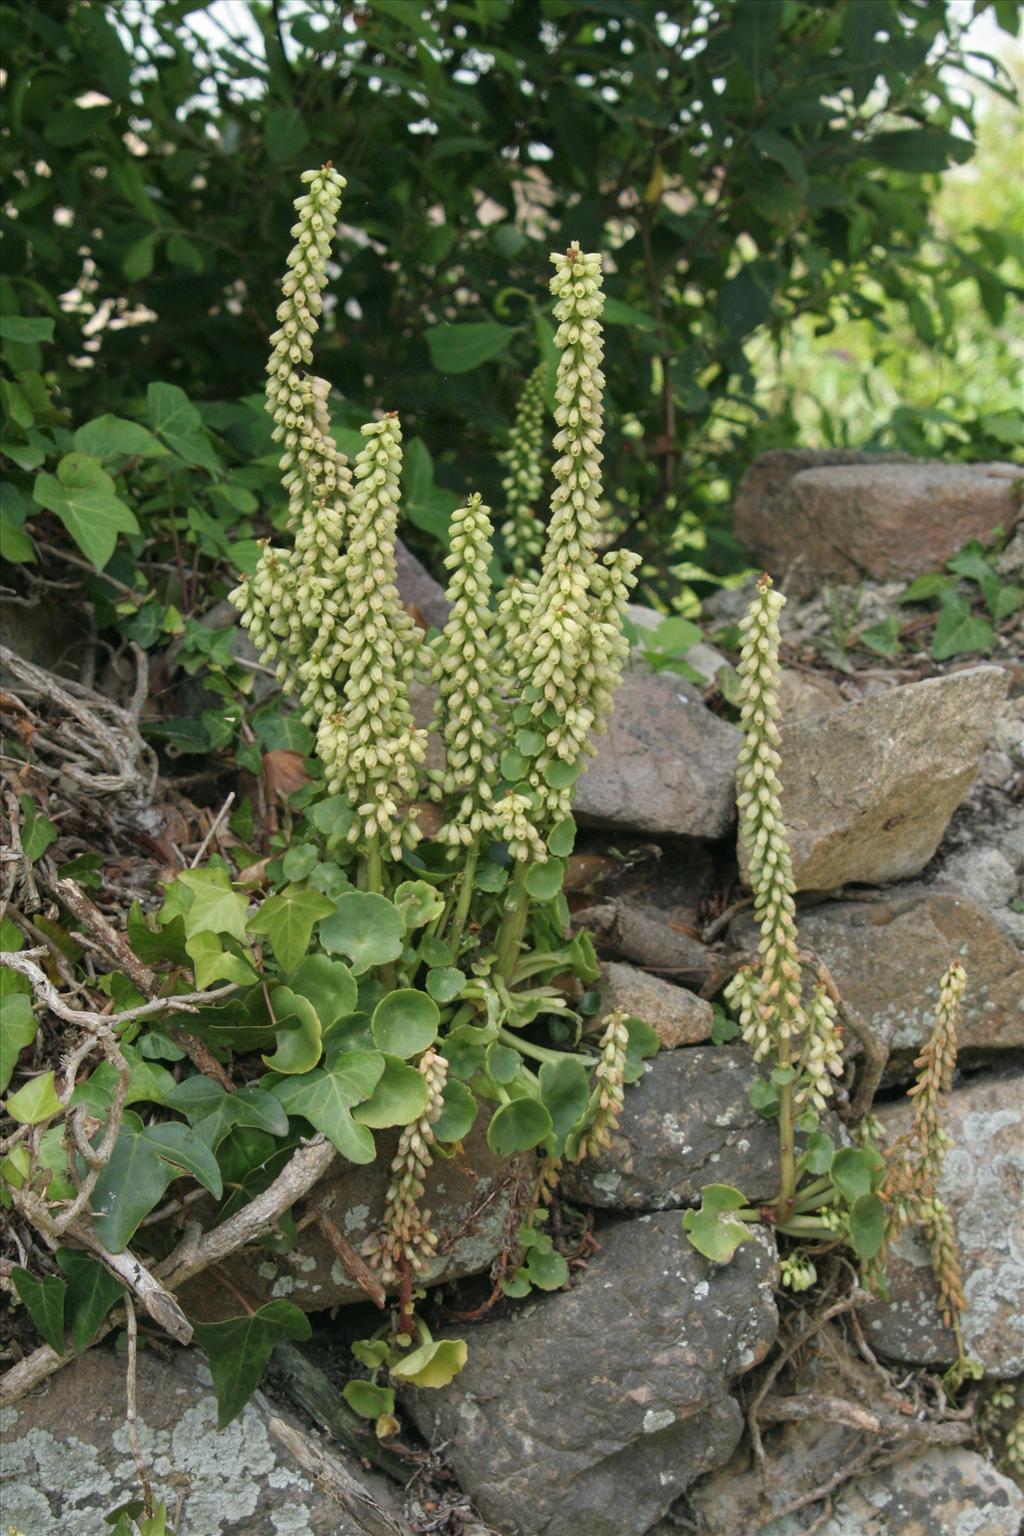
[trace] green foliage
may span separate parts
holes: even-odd
[[[198,1323],[194,1325],[196,1339],[209,1360],[218,1406],[218,1429],[222,1429],[240,1413],[257,1387],[274,1346],[284,1338],[302,1340],[310,1338],[311,1327],[304,1313],[286,1300],[274,1300],[247,1315],[216,1323]]]

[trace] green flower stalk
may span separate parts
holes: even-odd
[[[443,1110],[443,1095],[448,1069],[447,1059],[431,1047],[423,1053],[417,1066],[427,1085],[429,1103],[420,1118],[403,1129],[391,1168],[391,1180],[386,1197],[384,1229],[365,1249],[373,1265],[380,1270],[382,1283],[389,1289],[401,1283],[405,1262],[416,1275],[426,1270],[435,1257],[439,1237],[431,1228],[431,1212],[418,1206],[425,1189],[424,1181],[433,1161],[434,1127]]]
[[[537,517],[535,509],[543,487],[543,474],[541,461],[546,365],[540,364],[527,381],[519,400],[508,448],[500,458],[508,471],[501,484],[505,494],[507,517],[500,529],[512,572],[521,576],[536,565],[544,545],[544,530]]]
[[[536,597],[536,587],[532,581],[514,576],[507,581],[498,598],[496,618],[497,666],[501,677],[511,682],[520,674],[523,650],[529,633]]]
[[[821,981],[805,1010],[802,998],[803,981],[799,957],[792,869],[788,838],[781,812],[778,687],[779,616],[785,600],[765,573],[758,583],[757,594],[740,625],[743,641],[739,666],[741,721],[744,737],[738,760],[740,835],[747,853],[749,876],[759,928],[759,968],[741,967],[726,989],[726,998],[737,1012],[743,1037],[758,1061],[772,1055],[782,1069],[793,1068],[793,1078],[781,1086],[779,1115],[781,1182],[777,1211],[783,1220],[789,1213],[795,1187],[794,1107],[822,1110],[842,1069],[842,1053],[835,1008]]]
[[[291,231],[296,243],[289,257],[267,371],[267,407],[274,420],[273,439],[282,445],[282,482],[289,499],[289,524],[296,529],[294,545],[288,552],[266,544],[253,580],[244,580],[232,597],[257,648],[269,659],[276,660],[279,679],[301,696],[310,679],[300,677],[300,666],[313,650],[333,588],[333,568],[345,533],[346,505],[352,481],[346,462],[331,438],[327,406],[328,382],[303,371],[311,366],[328,260],[346,180],[329,166],[303,174],[306,190],[294,204],[299,219]],[[326,689],[313,688],[305,717],[312,718],[331,695],[329,680]]]
[[[521,680],[535,691],[533,713],[552,720],[547,739],[549,754],[574,762],[580,748],[575,718],[579,664],[584,650],[591,606],[594,546],[600,509],[603,374],[600,317],[603,304],[599,255],[585,255],[575,242],[566,254],[553,256],[555,272],[551,285],[559,327],[555,339],[560,352],[556,389],[555,479],[557,483],[530,628],[523,645]],[[541,762],[535,775],[539,799],[547,800]]]
[[[451,551],[444,562],[453,574],[446,593],[450,606],[449,618],[435,648],[433,680],[438,686],[438,701],[434,724],[445,745],[445,768],[437,776],[440,793],[457,801],[435,838],[455,848],[474,846],[493,825],[493,791],[497,776],[497,739],[496,719],[497,671],[492,636],[494,617],[490,606],[491,586],[490,569],[492,524],[478,494],[452,516]]]
[[[535,824],[535,811],[529,798],[519,793],[510,792],[494,802],[493,825],[496,835],[506,843],[511,857],[519,863],[531,861],[541,863],[546,862],[548,857],[547,847]]]
[[[415,727],[409,697],[409,683],[420,648],[418,627],[402,606],[398,591],[395,552],[401,460],[401,428],[395,414],[361,428],[367,441],[356,459],[349,543],[339,562],[338,576],[346,619],[337,641],[338,663],[344,674],[338,708],[320,721],[316,747],[326,767],[329,793],[347,795],[356,813],[348,840],[367,845],[370,886],[379,888],[378,858],[382,850],[400,859],[403,840],[413,844],[420,834],[406,807],[417,791],[419,770],[426,753],[426,732]]]
[[[577,1162],[588,1156],[595,1156],[601,1148],[610,1144],[611,1138],[619,1123],[624,1103],[624,1077],[629,1038],[624,1012],[616,1011],[609,1018],[601,1037],[599,1063],[595,1071],[595,1113],[581,1136],[574,1156]]]

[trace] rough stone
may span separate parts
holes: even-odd
[[[449,607],[442,585],[429,573],[424,564],[399,540],[396,545],[396,562],[399,592],[404,605],[416,612],[426,625],[442,629],[447,620]]]
[[[696,1477],[727,1460],[741,1435],[742,1415],[726,1383],[763,1359],[776,1334],[777,1317],[772,1288],[776,1265],[773,1242],[765,1232],[741,1247],[730,1266],[711,1265],[686,1244],[677,1215],[654,1215],[602,1228],[599,1249],[571,1291],[544,1296],[508,1317],[484,1322],[470,1331],[468,1365],[445,1392],[409,1391],[403,1399],[418,1427],[435,1443],[442,1442],[460,1481],[484,1517],[509,1536],[642,1536]]]
[[[718,718],[704,706],[699,691],[672,674],[631,674],[624,677],[617,692],[607,734],[600,740],[598,755],[578,780],[575,813],[579,821],[655,834],[676,834],[713,839],[726,835],[735,818],[735,764],[740,738],[736,727]]]
[[[832,973],[842,996],[889,1045],[897,1065],[906,1065],[930,1034],[940,977],[954,957],[962,962],[968,977],[960,1039],[962,1062],[969,1065],[1003,1051],[1024,1047],[1024,962],[1015,945],[979,905],[949,888],[916,883],[879,893],[864,892],[864,900],[832,901],[799,912],[800,941],[823,959]],[[757,934],[750,917],[733,926],[732,934],[743,947],[753,947]]]
[[[907,578],[942,565],[971,538],[989,539],[998,526],[1010,531],[1020,518],[1019,469],[1007,463],[956,464],[874,458],[843,462],[800,464],[793,460],[752,467],[736,499],[734,531],[791,594],[814,592],[823,578],[852,584],[865,575],[880,581]]]
[[[714,1015],[711,1004],[694,993],[648,974],[634,966],[617,961],[602,964],[599,985],[602,995],[602,1004],[599,1014],[585,1026],[591,1032],[600,1031],[610,1013],[620,1010],[644,1020],[656,1033],[664,1049],[699,1043],[710,1038]]]
[[[801,720],[824,714],[846,702],[838,685],[827,675],[812,674],[785,667],[780,670],[778,699],[783,721],[790,722]]]
[[[438,1260],[424,1274],[424,1283],[434,1284],[487,1270],[499,1250],[518,1165],[497,1158],[486,1145],[486,1115],[482,1110],[459,1155],[449,1160],[438,1159],[427,1175],[424,1203],[434,1214],[435,1229],[441,1234]],[[305,1228],[300,1245],[288,1254],[250,1247],[239,1251],[218,1266],[255,1306],[282,1296],[307,1312],[366,1300],[317,1226]],[[355,1249],[382,1224],[391,1161],[399,1133],[377,1133],[379,1154],[373,1165],[357,1166],[343,1163],[317,1186],[316,1195]],[[207,1322],[235,1314],[238,1306],[224,1285],[206,1271],[183,1288],[182,1299],[189,1314]]]
[[[643,1078],[626,1089],[624,1109],[618,1130],[599,1156],[563,1171],[562,1188],[568,1196],[604,1208],[656,1210],[696,1203],[702,1184],[731,1183],[753,1201],[771,1198],[778,1186],[778,1127],[752,1109],[747,1094],[755,1073],[750,1052],[742,1045],[671,1050],[650,1060]]]
[[[688,931],[687,927],[658,908],[640,904],[629,898],[611,900],[575,911],[574,924],[591,930],[599,950],[652,969],[666,972],[699,986],[709,974],[713,964],[713,952]]]
[[[833,1495],[833,1507],[823,1524],[816,1526],[816,1536],[1018,1536],[1024,1509],[1024,1493],[980,1454],[962,1447],[935,1448],[881,1470],[858,1475]],[[760,1536],[805,1536],[809,1510],[763,1523],[766,1511],[761,1502],[766,1487],[758,1475],[718,1473],[690,1499],[693,1510],[699,1511],[701,1536],[735,1536],[756,1530]],[[772,1475],[767,1488],[768,1511],[825,1482],[857,1453],[850,1434],[827,1424],[803,1428],[803,1453],[780,1464],[772,1447]],[[650,1536],[678,1536],[680,1525],[663,1521],[650,1532]]]
[[[790,836],[797,890],[830,890],[851,882],[882,883],[910,878],[921,871],[935,852],[952,815],[975,779],[982,750],[1008,685],[1008,675],[1001,668],[981,666],[889,690],[880,696],[835,708],[827,714],[783,724],[781,747],[782,811]]]
[[[942,884],[963,892],[982,907],[990,910],[1004,907],[1021,894],[1021,877],[1004,853],[994,846],[976,846],[962,850],[946,860],[941,870],[940,879]]]
[[[268,1435],[266,1404],[257,1396],[227,1428],[218,1433],[216,1404],[207,1367],[197,1352],[176,1351],[161,1357],[144,1348],[138,1356],[137,1385],[140,1448],[158,1498],[165,1500],[173,1517],[179,1496],[183,1498],[183,1529],[205,1536],[341,1536],[353,1528],[339,1522],[339,1506],[310,1482]],[[0,1412],[3,1435],[3,1526],[30,1536],[93,1536],[106,1528],[103,1515],[140,1491],[125,1422],[125,1361],[111,1349],[99,1346],[60,1371],[45,1389]],[[389,1498],[383,1480],[374,1480],[374,1497]],[[371,1481],[360,1468],[352,1469],[362,1482]]]
[[[967,1310],[961,1322],[966,1349],[996,1378],[1024,1374],[1024,1079],[1016,1074],[977,1079],[951,1093],[942,1121],[953,1142],[938,1190],[954,1221],[961,1254]],[[890,1301],[872,1303],[860,1313],[867,1337],[877,1351],[894,1360],[945,1366],[956,1359],[955,1341],[938,1314],[937,1293],[927,1248],[919,1233],[911,1229],[896,1240],[888,1265]],[[912,1108],[905,1103],[881,1106],[877,1111],[890,1138],[909,1129]]]

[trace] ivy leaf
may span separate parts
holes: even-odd
[[[746,1206],[745,1198],[740,1191],[731,1186],[714,1184],[701,1188],[701,1207],[697,1210],[688,1210],[683,1216],[683,1227],[692,1246],[706,1257],[718,1264],[728,1263],[741,1243],[750,1239],[752,1235],[748,1225],[732,1217],[730,1213]]]
[[[282,892],[267,899],[248,925],[250,934],[264,935],[268,938],[277,961],[286,972],[295,969],[307,954],[314,924],[334,911],[336,905],[320,892],[297,885],[290,885]]]
[[[24,854],[30,863],[35,863],[52,843],[56,841],[58,834],[55,825],[49,818],[39,811],[32,796],[28,794],[22,794],[19,798],[19,804],[22,814],[21,842]]]
[[[349,1051],[338,1057],[329,1071],[320,1069],[276,1083],[270,1090],[290,1114],[301,1115],[326,1136],[347,1161],[359,1164],[372,1162],[377,1152],[370,1129],[356,1124],[351,1114],[352,1107],[370,1098],[385,1069],[384,1057],[376,1052]]]
[[[182,914],[187,939],[204,930],[230,935],[244,944],[246,937],[247,896],[233,890],[227,871],[221,868],[184,870],[168,890],[168,895],[177,885],[191,894],[192,899]]]
[[[78,1250],[62,1247],[56,1250],[57,1261],[68,1277],[66,1307],[70,1320],[73,1347],[78,1354],[87,1347],[110,1308],[124,1295],[125,1287],[96,1259]]]
[[[215,1323],[194,1323],[195,1340],[208,1358],[218,1405],[218,1429],[223,1429],[241,1412],[258,1386],[268,1359],[276,1344],[283,1338],[306,1340],[311,1336],[311,1325],[303,1312],[291,1303],[280,1299],[267,1303],[252,1314]]]
[[[973,651],[988,650],[995,644],[994,630],[988,620],[973,614],[967,602],[958,597],[954,597],[943,605],[933,636],[932,657],[937,661]]]
[[[16,1092],[7,1099],[4,1107],[10,1116],[22,1124],[35,1125],[41,1123],[64,1108],[54,1089],[55,1075],[53,1071],[47,1071],[30,1079]]]
[[[433,367],[440,372],[455,374],[468,372],[505,351],[516,333],[514,329],[491,321],[457,324],[443,324],[427,329],[425,335]]]
[[[95,1230],[101,1241],[114,1254],[124,1250],[144,1216],[157,1205],[170,1183],[184,1173],[190,1174],[219,1200],[223,1192],[221,1174],[212,1152],[193,1130],[177,1121],[147,1127],[136,1114],[126,1114],[111,1159],[101,1173],[92,1197]]]
[[[186,1115],[195,1131],[211,1149],[215,1148],[232,1126],[239,1125],[259,1129],[276,1138],[285,1137],[288,1132],[287,1116],[279,1100],[264,1089],[252,1086],[229,1093],[215,1080],[202,1074],[196,1074],[179,1083],[167,1097],[168,1105]]]
[[[188,464],[199,465],[215,475],[220,473],[222,466],[213,448],[198,411],[181,387],[156,380],[148,385],[147,396],[150,419],[156,432],[176,454]]]
[[[863,630],[859,637],[862,645],[879,654],[889,657],[899,656],[901,650],[900,631],[900,621],[897,615],[892,615],[879,623]]]
[[[196,984],[201,990],[209,987],[214,981],[225,980],[247,985],[258,980],[258,973],[248,960],[224,948],[222,936],[205,928],[187,940],[185,948],[193,962]]]
[[[400,957],[404,946],[406,929],[403,915],[393,903],[381,895],[372,892],[348,891],[338,898],[332,915],[324,920],[320,929],[320,940],[324,949],[333,954],[340,953],[349,957],[354,975],[360,976],[373,966],[386,964]]]
[[[119,533],[139,533],[139,526],[133,512],[116,495],[114,482],[95,458],[79,452],[64,455],[58,465],[56,476],[43,471],[36,477],[33,494],[36,502],[56,514],[80,549],[98,570],[102,570],[113,555]]]
[[[76,450],[100,460],[115,457],[158,457],[167,455],[167,449],[145,428],[137,423],[106,413],[79,427],[74,436],[74,446]]]
[[[16,1265],[10,1272],[19,1297],[27,1309],[37,1330],[46,1343],[59,1355],[64,1354],[64,1308],[67,1283],[56,1276],[37,1277],[28,1270]]]
[[[3,996],[0,1000],[0,1094],[6,1091],[21,1051],[35,1039],[38,1026],[33,1013],[30,997],[20,991]]]

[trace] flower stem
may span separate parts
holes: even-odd
[[[447,936],[447,941],[457,960],[463,932],[466,921],[473,892],[475,873],[479,856],[479,846],[474,842],[468,850],[461,878],[458,899]]]
[[[518,861],[510,895],[515,898],[514,902],[506,905],[497,941],[497,971],[507,983],[519,957],[520,946],[525,929],[529,907],[529,899],[525,886],[525,879],[529,866],[526,861]]]
[[[596,1059],[583,1054],[575,1054],[547,1048],[526,1040],[507,1028],[501,1027],[498,1033],[498,1039],[503,1043],[516,1049],[521,1053],[543,1063],[555,1063],[567,1060],[579,1061],[589,1068],[596,1065]]]

